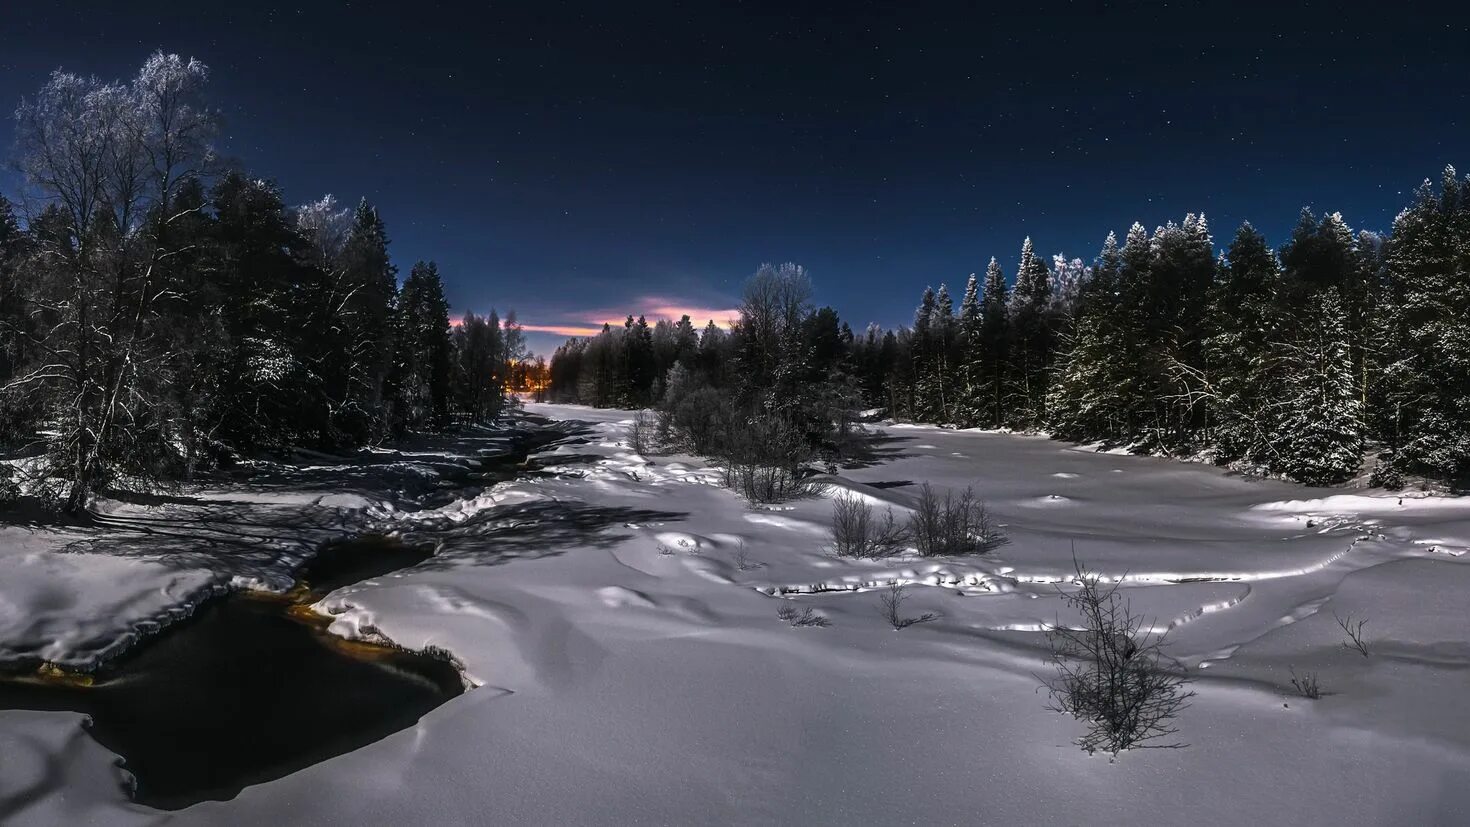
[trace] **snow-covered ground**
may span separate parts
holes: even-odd
[[[80,733],[76,714],[0,712],[0,809],[21,823],[601,824],[792,823],[1019,824],[1141,821],[1146,823],[1445,824],[1470,821],[1470,554],[1470,501],[1316,489],[1230,477],[1210,466],[1100,453],[1037,437],[889,425],[865,467],[841,471],[828,495],[773,507],[752,507],[716,484],[714,472],[697,457],[639,457],[626,446],[631,413],[528,404],[531,413],[589,423],[584,432],[537,456],[533,475],[439,507],[414,510],[372,496],[294,505],[311,525],[387,527],[441,544],[439,556],[411,570],[336,591],[319,604],[339,634],[380,633],[410,648],[447,648],[479,688],[431,712],[416,727],[223,801],[163,815],[127,803],[116,790],[112,756]],[[1197,675],[1197,695],[1178,723],[1188,748],[1089,757],[1072,745],[1080,725],[1047,709],[1035,675],[1044,672],[1042,625],[1066,614],[1052,587],[1071,570],[1073,552],[1094,570],[1123,579],[1131,602],[1170,631],[1167,651]],[[109,562],[56,553],[50,539],[6,529],[0,536],[0,639],[14,651],[16,629],[50,646],[48,657],[104,647],[114,614],[151,615],[209,570],[95,548]],[[844,489],[903,510],[924,480],[949,489],[972,484],[1007,528],[1012,541],[987,557],[959,560],[840,561],[825,550],[833,494]],[[911,581],[905,613],[940,612],[940,620],[894,632],[878,614],[878,585]],[[1333,614],[1367,619],[1368,658],[1347,650]],[[812,608],[832,621],[828,628],[793,628],[775,616],[786,605]],[[1290,691],[1288,668],[1319,673],[1325,696],[1312,702]],[[276,527],[303,545],[313,539],[284,518]],[[148,582],[147,599],[118,602]],[[67,622],[94,624],[68,637]]]

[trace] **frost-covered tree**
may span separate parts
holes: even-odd
[[[1058,356],[1057,377],[1049,405],[1049,424],[1054,433],[1067,438],[1125,443],[1131,440],[1134,402],[1130,395],[1138,374],[1135,315],[1124,312],[1119,292],[1123,271],[1123,256],[1114,233],[1109,233],[1089,278],[1079,288],[1071,332],[1062,340],[1062,351]]]
[[[1068,258],[1061,254],[1055,254],[1051,271],[1052,286],[1051,291],[1051,311],[1055,319],[1062,320],[1073,318],[1076,314],[1083,290],[1092,275],[1092,268],[1084,264],[1080,258]]]
[[[955,407],[956,419],[965,427],[975,426],[985,418],[984,403],[983,370],[980,361],[975,358],[979,353],[982,343],[984,319],[980,291],[980,282],[973,272],[969,277],[961,305],[957,326],[956,356],[959,385]]]
[[[1405,470],[1450,480],[1463,487],[1470,484],[1470,183],[1458,179],[1452,166],[1444,171],[1438,192],[1428,180],[1416,192],[1414,203],[1396,218],[1385,256],[1392,300],[1388,330],[1392,356],[1386,360],[1383,423],[1383,438],[1395,452],[1395,462]]]
[[[1009,316],[1013,343],[1010,374],[1017,405],[1012,408],[1012,423],[1024,427],[1037,427],[1044,421],[1055,332],[1055,320],[1052,312],[1051,275],[1040,257],[1036,255],[1031,239],[1027,237],[1023,244],[1015,287],[1010,300]]]
[[[1285,365],[1278,430],[1273,441],[1275,460],[1272,465],[1296,481],[1312,484],[1335,484],[1350,478],[1361,464],[1363,433],[1362,408],[1355,382],[1346,328],[1346,315],[1335,286],[1318,293],[1309,309],[1297,317],[1297,330],[1283,357]]]
[[[393,359],[394,341],[393,317],[397,286],[397,270],[391,261],[385,224],[377,209],[364,199],[357,206],[340,256],[344,282],[348,290],[338,315],[348,334],[341,345],[346,357],[346,385],[343,408],[353,410],[368,426],[368,431],[349,434],[349,441],[359,443],[383,438],[387,431],[383,415],[386,386]],[[339,423],[339,428],[347,429],[345,423]]]
[[[1009,361],[1009,348],[1011,335],[1008,311],[1009,297],[1005,277],[996,259],[992,257],[988,263],[981,299],[980,323],[977,335],[969,341],[965,361],[974,382],[974,397],[972,403],[978,423],[990,427],[998,427],[1005,421],[1006,367]]]
[[[913,357],[913,367],[915,380],[912,416],[919,420],[945,422],[952,421],[953,415],[955,375],[954,371],[956,330],[952,301],[946,285],[941,284],[937,292],[927,287],[915,316]]]
[[[1215,427],[1214,438],[1222,458],[1230,460],[1243,459],[1259,463],[1269,463],[1275,450],[1274,439],[1279,430],[1278,401],[1282,392],[1282,364],[1279,359],[1281,346],[1290,326],[1280,304],[1281,276],[1277,259],[1264,237],[1248,223],[1240,227],[1227,252],[1219,280],[1211,297],[1211,330],[1206,349],[1211,375],[1210,402]]]
[[[177,420],[171,417],[168,366],[176,361],[163,348],[161,303],[171,294],[165,262],[184,248],[173,229],[197,208],[178,209],[180,194],[190,182],[207,174],[215,119],[202,100],[207,71],[202,63],[159,52],[151,55],[131,81],[114,83],[57,70],[35,97],[24,100],[16,111],[17,164],[36,203],[51,211],[51,232],[37,236],[46,270],[27,303],[43,312],[44,328],[36,331],[37,358],[7,381],[6,390],[33,398],[44,412],[50,473],[67,481],[66,507],[80,509],[91,493],[119,475],[158,476],[177,461]]]

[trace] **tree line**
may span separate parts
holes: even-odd
[[[418,261],[400,282],[383,219],[369,202],[342,208],[330,196],[302,207],[288,207],[277,185],[221,163],[211,145],[218,123],[204,96],[208,72],[202,63],[159,52],[151,56],[132,79],[118,83],[58,71],[16,110],[15,164],[26,186],[18,203],[0,197],[0,446],[32,458],[22,466],[67,508],[80,508],[92,492],[124,482],[177,479],[243,454],[302,446],[331,450],[382,442],[409,431],[493,418],[504,406],[503,386],[526,348],[515,318],[467,314],[453,327],[436,264]]]
[[[806,274],[797,265],[763,266],[748,284],[740,315],[728,331],[710,323],[698,337],[689,319],[648,325],[642,318],[558,348],[550,366],[553,398],[602,406],[656,406],[667,429],[688,446],[717,451],[713,422],[741,423],[771,412],[800,412],[793,421],[815,453],[832,452],[860,404],[906,420],[970,427],[1045,431],[1063,439],[1176,455],[1205,455],[1215,461],[1313,484],[1339,484],[1361,473],[1370,455],[1373,484],[1400,487],[1406,474],[1470,486],[1470,182],[1448,167],[1437,185],[1426,180],[1386,234],[1352,230],[1338,212],[1320,216],[1306,209],[1279,250],[1248,222],[1218,251],[1203,214],[1148,231],[1136,222],[1121,240],[1111,233],[1091,264],[1057,255],[1048,263],[1026,239],[1012,280],[993,257],[982,276],[970,275],[957,307],[946,284],[923,292],[912,325],[887,330],[872,324],[858,336],[829,308],[813,308]]]

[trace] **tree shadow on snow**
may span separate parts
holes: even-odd
[[[418,568],[446,568],[461,564],[494,565],[521,559],[533,559],[561,554],[569,548],[608,548],[629,539],[631,533],[615,529],[685,519],[687,513],[636,508],[592,505],[584,503],[552,500],[510,504],[487,509],[467,521],[437,525],[426,523],[406,533],[404,539],[409,542],[434,541],[440,544],[436,556],[420,564]]]
[[[260,574],[284,557],[302,558],[319,546],[344,535],[344,521],[342,511],[299,504],[287,506],[256,503],[222,503],[214,501],[201,508],[159,508],[144,514],[94,515],[93,524],[107,532],[75,541],[62,548],[66,552],[97,553],[141,559],[180,569],[200,569],[227,576]]]
[[[867,468],[905,456],[901,443],[916,440],[915,436],[896,436],[882,431],[856,436],[847,448],[844,458],[839,467],[845,469],[858,469]]]

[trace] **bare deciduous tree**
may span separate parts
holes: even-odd
[[[182,438],[168,411],[170,371],[178,344],[161,323],[163,306],[182,299],[177,280],[169,278],[169,261],[187,252],[188,241],[175,238],[174,226],[198,210],[201,203],[182,203],[180,193],[207,173],[215,117],[201,103],[207,71],[202,63],[159,52],[151,56],[130,83],[118,83],[57,71],[34,98],[23,101],[16,113],[17,164],[28,182],[38,241],[38,269],[44,272],[33,294],[24,298],[31,316],[45,320],[29,337],[39,360],[9,380],[4,390],[41,399],[50,439],[51,473],[70,484],[64,505],[73,510],[84,506],[88,494],[119,474],[146,476],[157,470],[173,443]]]
[[[1081,629],[1055,623],[1046,630],[1056,675],[1041,680],[1050,697],[1050,709],[1067,713],[1087,723],[1088,731],[1076,741],[1086,752],[1101,750],[1114,754],[1126,749],[1176,747],[1185,746],[1179,742],[1158,743],[1178,733],[1173,721],[1194,693],[1187,689],[1188,678],[1164,668],[1161,648],[1165,636],[1146,633],[1143,615],[1133,612],[1129,603],[1118,594],[1118,583],[1104,587],[1101,578],[1074,559],[1076,592],[1057,587],[1067,605],[1081,613]]]

